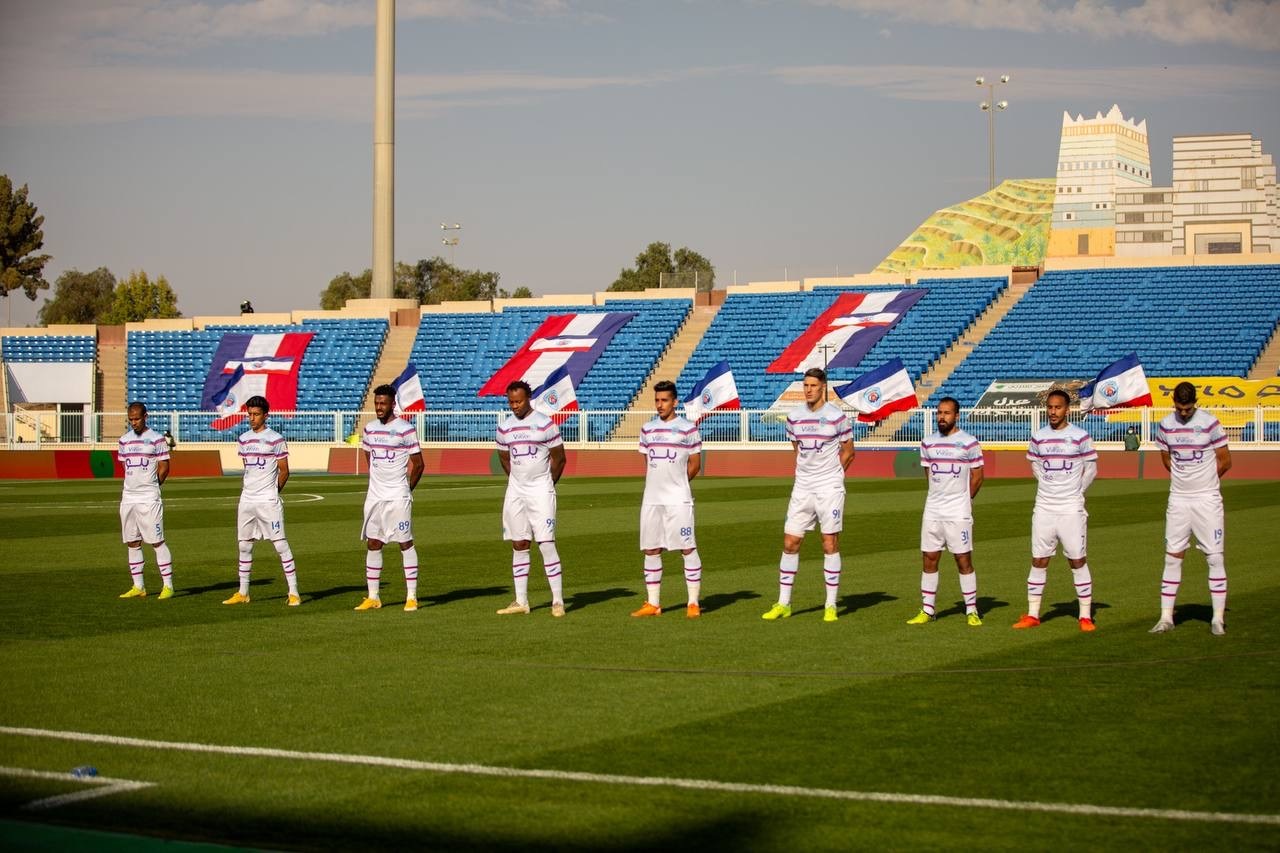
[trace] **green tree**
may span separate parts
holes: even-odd
[[[621,269],[618,277],[608,290],[613,291],[636,291],[662,286],[665,275],[667,286],[671,286],[671,276],[682,286],[693,287],[695,282],[700,289],[710,290],[714,282],[714,270],[709,260],[700,254],[686,247],[682,247],[673,253],[669,243],[655,242],[648,245],[644,251],[636,257],[635,267]]]
[[[522,286],[517,288],[511,295],[511,298],[524,299],[529,299],[534,297],[534,295],[528,286]]]
[[[166,278],[159,275],[153,282],[144,271],[136,271],[118,284],[114,292],[112,304],[100,321],[106,324],[115,325],[155,318],[173,318],[182,316],[177,307],[177,299]]]
[[[115,276],[104,266],[85,274],[73,268],[61,274],[56,281],[54,298],[46,300],[38,313],[38,322],[43,325],[66,324],[90,324],[99,322],[112,306],[117,282]]]
[[[496,272],[458,269],[439,256],[429,259],[422,259],[413,264],[401,262],[396,263],[393,290],[394,298],[413,299],[420,304],[438,304],[445,301],[462,301],[489,300],[506,294],[499,288],[500,274]],[[367,269],[357,277],[345,272],[333,278],[321,295],[321,308],[331,310],[342,308],[350,298],[369,298],[371,291],[372,270]]]
[[[365,269],[360,275],[353,277],[350,273],[345,271],[331,280],[326,288],[320,295],[320,308],[327,310],[334,310],[341,309],[348,300],[356,298],[369,298],[371,291],[372,269]]]
[[[50,259],[48,254],[36,254],[43,245],[43,216],[38,215],[36,206],[28,200],[28,187],[24,185],[15,191],[8,175],[0,175],[0,294],[9,299],[10,292],[22,288],[30,300],[34,301],[38,290],[48,289],[49,285],[42,277],[43,268]]]

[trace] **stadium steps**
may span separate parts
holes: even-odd
[[[387,384],[399,376],[409,360],[418,332],[418,324],[409,326],[390,326],[376,367],[364,400],[362,411],[373,411],[373,389],[383,384]],[[423,367],[419,365],[419,377],[423,376]]]
[[[675,381],[693,354],[714,319],[719,306],[695,306],[690,313],[679,331],[643,382],[639,390],[628,405],[625,413],[611,434],[610,439],[622,436],[639,435],[639,428],[653,416],[652,401],[654,384],[664,378]],[[678,391],[682,394],[689,389],[682,388]]]
[[[1280,324],[1273,331],[1268,342],[1249,371],[1247,378],[1252,379],[1272,379],[1280,374]]]
[[[999,322],[1031,289],[1038,277],[1037,272],[1013,272],[1010,284],[970,325],[940,359],[935,362],[915,385],[918,400],[927,400],[947,379]],[[867,437],[867,441],[891,441],[898,429],[910,419],[912,412],[900,412],[892,415],[879,424]]]
[[[121,413],[125,412],[127,402],[126,369],[127,357],[125,344],[98,344],[97,351],[97,362],[95,368],[95,407],[98,412]],[[124,431],[126,422],[122,416],[118,418],[105,419],[100,427],[103,437],[118,435]]]

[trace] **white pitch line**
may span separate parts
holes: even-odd
[[[68,773],[34,770],[23,768],[0,767],[0,775],[13,777],[51,780],[76,783],[93,786],[87,789],[44,798],[30,802],[21,807],[25,810],[45,810],[72,803],[120,793],[152,787],[155,783],[98,776],[86,777],[78,777]]]
[[[961,808],[982,808],[1005,811],[1244,824],[1280,825],[1280,815],[1196,811],[1188,810],[1106,806],[1089,804],[1042,802],[846,790],[729,782],[715,780],[632,776],[570,771],[434,762],[379,756],[165,741],[76,732],[0,726],[0,734],[96,743],[150,749],[306,761],[505,778],[521,778],[609,785],[671,788],[728,793],[809,798],[894,804],[927,805]]]

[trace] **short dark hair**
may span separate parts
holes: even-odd
[[[523,380],[517,380],[510,382],[506,389],[506,394],[509,394],[517,390],[523,390],[526,396],[527,397],[532,398],[532,390],[529,384]]]
[[[378,386],[374,390],[374,397],[383,396],[390,397],[394,399],[396,395],[396,389],[391,384],[383,384]]]
[[[1046,403],[1055,396],[1061,397],[1068,408],[1071,403],[1071,398],[1069,393],[1063,388],[1051,388],[1046,395]]]
[[[147,415],[148,411],[146,405],[140,401],[131,401],[127,407],[127,411],[131,412],[136,409],[139,410],[140,414],[143,416]]]
[[[804,373],[804,378],[812,377],[817,379],[824,384],[828,382],[826,371],[820,368],[815,367],[808,370]]]
[[[1187,381],[1182,381],[1174,389],[1172,397],[1174,402],[1183,405],[1195,403],[1197,400],[1197,392],[1194,384]]]
[[[661,380],[654,385],[654,391],[655,395],[659,393],[668,392],[678,399],[677,391],[677,387],[673,381],[669,380]]]
[[[938,401],[937,408],[941,408],[942,405],[949,403],[956,408],[957,415],[959,411],[960,405],[957,399],[953,397],[947,396],[942,398]]]
[[[258,408],[262,410],[264,414],[268,413],[270,409],[268,401],[264,396],[256,395],[249,398],[245,404],[245,409]]]

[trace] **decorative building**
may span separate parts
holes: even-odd
[[[1105,116],[1100,112],[1091,120],[1079,115],[1074,119],[1064,111],[1057,168],[1055,199],[1047,255],[1051,257],[1064,257],[1115,254],[1116,230],[1115,204],[1117,194],[1151,187],[1150,159],[1146,123],[1124,118],[1118,106],[1114,104]]]

